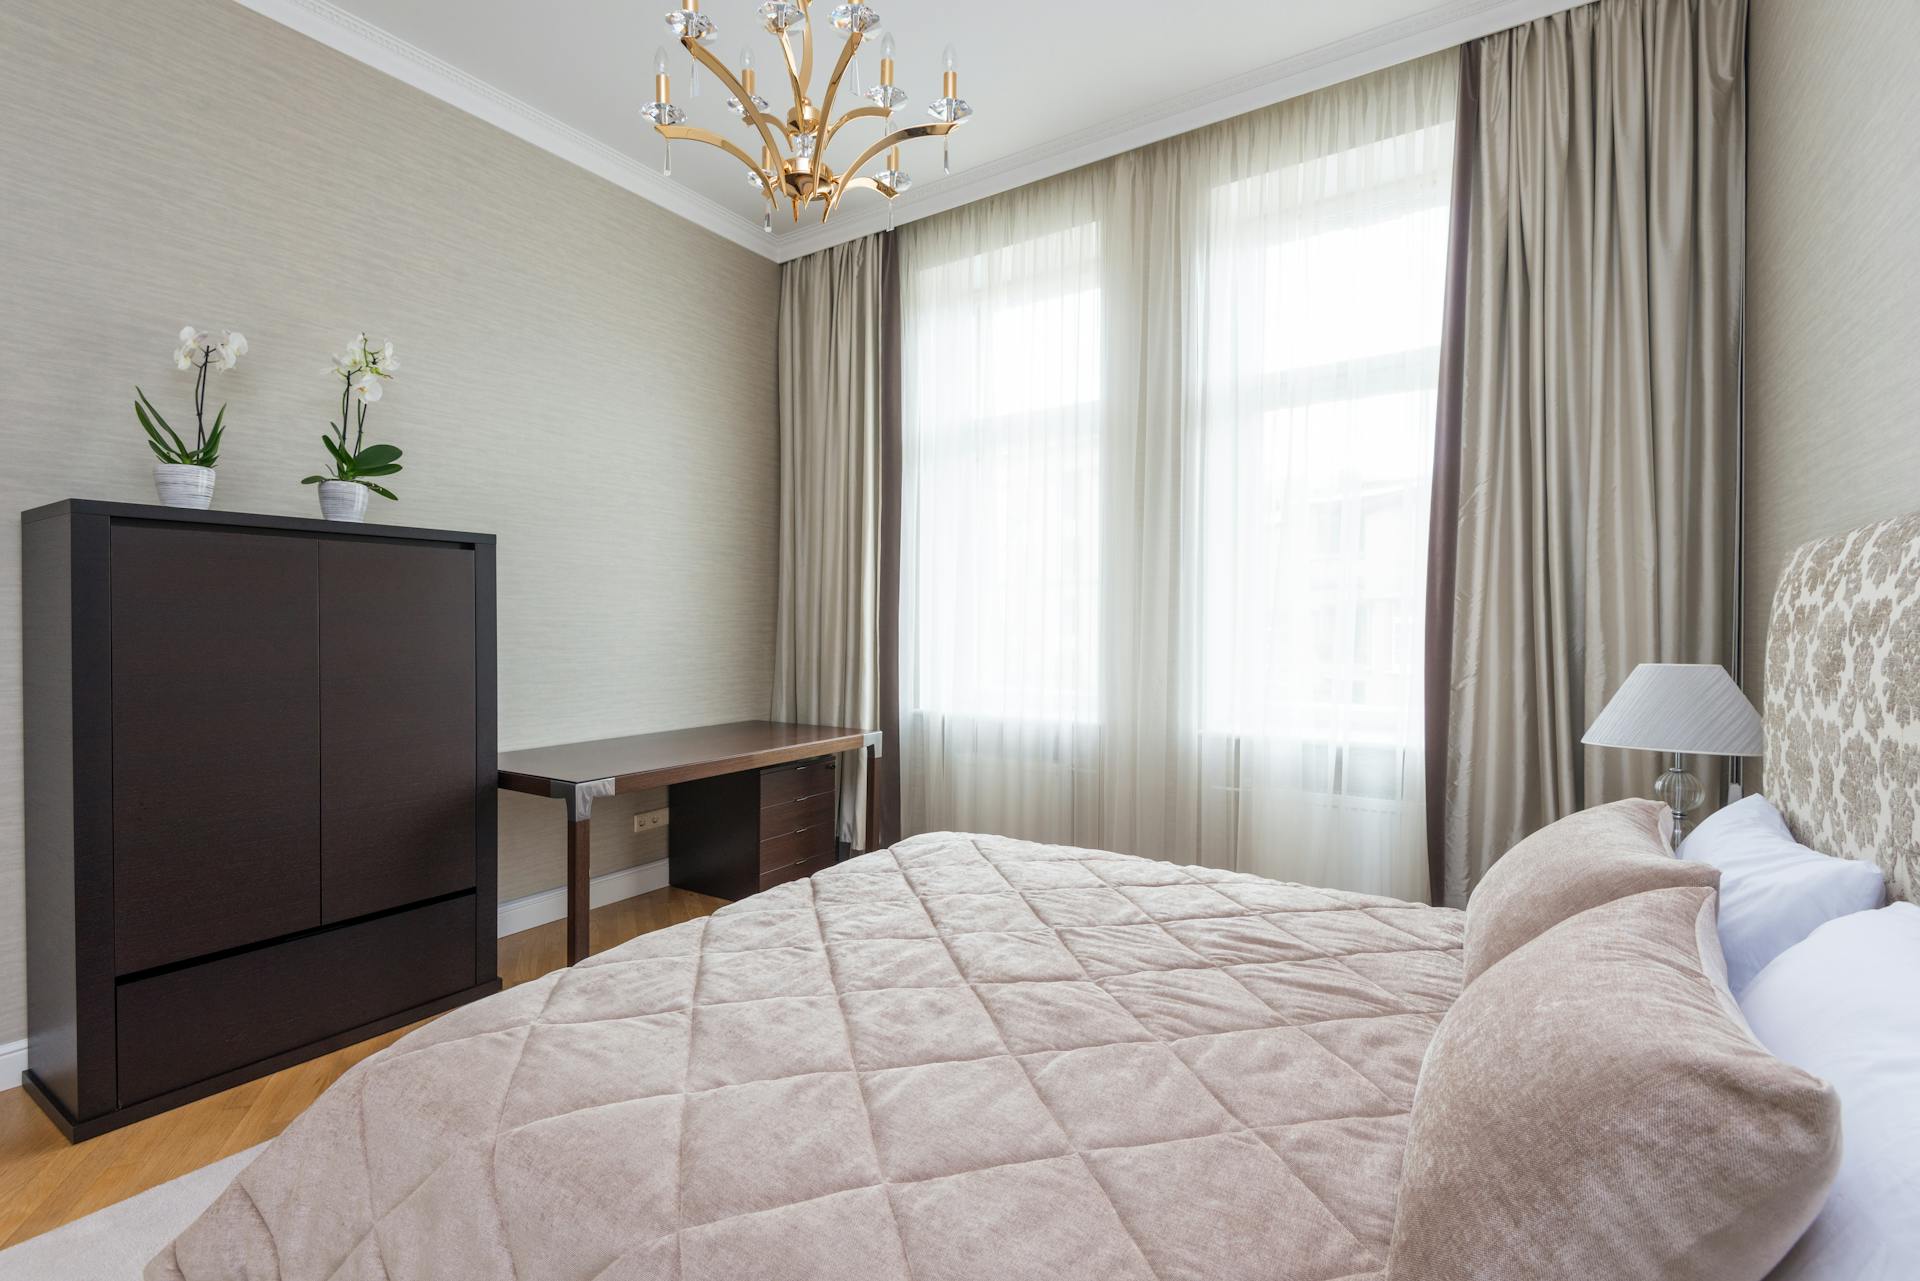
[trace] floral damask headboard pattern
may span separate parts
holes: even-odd
[[[1892,897],[1920,903],[1920,513],[1883,522],[1801,546],[1788,561],[1774,598],[1768,636],[1764,717],[1767,731],[1764,789],[1801,843],[1830,854],[1880,864]]]

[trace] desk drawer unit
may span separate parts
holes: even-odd
[[[675,785],[671,788],[670,877],[673,885],[727,899],[737,899],[831,866],[837,855],[837,767],[832,757],[823,757]]]

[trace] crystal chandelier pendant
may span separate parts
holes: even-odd
[[[772,34],[781,35],[804,23],[806,15],[800,7],[785,0],[769,0],[760,6],[757,12],[767,31]]]
[[[928,106],[928,116],[941,123],[958,124],[970,119],[974,111],[967,101],[954,97],[945,97],[935,100]]]
[[[672,102],[656,101],[647,104],[640,109],[641,116],[657,126],[675,126],[683,124],[686,118],[684,110]]]
[[[701,41],[711,38],[716,30],[716,25],[710,17],[693,9],[683,8],[668,12],[665,16],[665,22],[676,39]],[[699,96],[700,84],[697,61],[689,52],[689,88],[692,96]]]
[[[748,114],[737,97],[729,95],[726,102],[728,109],[740,119],[745,120]],[[765,114],[769,108],[768,101],[756,93],[750,96],[754,111],[760,114]]]
[[[895,85],[877,84],[866,89],[864,97],[876,106],[888,111],[896,110],[907,102],[906,92]]]
[[[890,189],[894,194],[887,199],[888,223],[888,231],[894,230],[894,198],[910,189],[913,183],[911,175],[905,171],[887,167],[874,175],[875,181]]]
[[[841,3],[831,11],[831,19],[834,26],[841,31],[865,34],[879,27],[881,17],[865,3]]]
[[[676,39],[706,40],[716,32],[715,22],[710,17],[697,11],[683,8],[671,11],[665,15],[665,21]]]

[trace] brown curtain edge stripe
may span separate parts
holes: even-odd
[[[1456,119],[1446,289],[1432,476],[1425,623],[1425,714],[1426,826],[1431,903],[1441,905],[1444,895],[1448,750],[1457,564],[1468,252],[1470,243],[1471,195],[1478,140],[1478,45],[1472,41],[1460,47],[1459,107]]]
[[[901,290],[898,236],[892,231],[884,234],[882,259],[880,444],[881,483],[877,645],[877,694],[879,726],[883,734],[883,752],[869,786],[878,789],[873,808],[878,831],[866,834],[868,849],[883,849],[901,839],[900,701],[899,676],[902,437],[903,420]]]

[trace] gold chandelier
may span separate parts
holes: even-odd
[[[871,117],[891,126],[894,112],[906,102],[906,94],[894,85],[894,44],[890,35],[882,40],[879,82],[860,95],[868,103],[831,118],[842,81],[863,41],[881,25],[879,15],[865,3],[839,3],[831,12],[832,25],[847,37],[818,102],[811,97],[815,47],[809,0],[769,0],[756,10],[765,30],[779,41],[792,91],[793,105],[782,117],[771,114],[766,100],[758,96],[751,52],[743,50],[738,77],[704,46],[718,33],[713,20],[699,11],[699,0],[682,0],[683,7],[667,14],[665,22],[698,65],[704,65],[729,92],[728,109],[757,132],[761,145],[758,163],[744,148],[709,130],[687,125],[685,110],[671,101],[665,48],[655,59],[655,100],[640,110],[667,142],[666,174],[671,174],[671,142],[679,138],[722,149],[746,165],[768,205],[762,227],[771,233],[773,212],[786,204],[796,224],[804,211],[817,204],[824,223],[850,190],[872,190],[891,202],[913,182],[901,166],[900,145],[919,138],[944,137],[972,116],[972,107],[959,96],[953,49],[945,50],[942,95],[927,107],[934,122],[888,130],[837,173],[827,162],[827,150],[844,125]],[[888,153],[884,168],[869,176],[859,171],[882,152]],[[792,34],[797,28],[800,38],[797,52]]]

